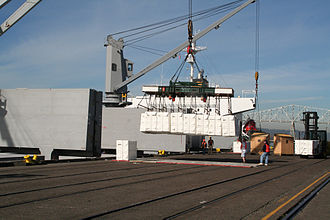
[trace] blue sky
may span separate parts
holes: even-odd
[[[0,88],[94,88],[103,91],[105,86],[105,64],[106,52],[103,44],[108,34],[187,14],[188,0],[141,0],[137,1],[129,0],[59,0],[55,1],[43,0],[42,2],[0,38]],[[264,109],[292,104],[304,105],[330,109],[330,1],[326,0],[311,1],[307,0],[260,0],[260,59],[259,98],[260,108]],[[211,83],[234,88],[236,96],[241,95],[241,90],[254,90],[255,38],[255,4],[252,4],[222,25],[220,29],[212,31],[198,42],[198,45],[207,46],[208,50],[204,51],[197,55],[198,62],[205,71]],[[177,58],[170,60],[129,85],[132,95],[141,95],[141,85],[167,83],[176,70],[181,60]],[[186,27],[182,27],[136,44],[169,51],[187,39]],[[160,57],[159,56],[126,47],[124,56],[134,62],[134,74]],[[193,12],[232,2],[227,0],[213,0],[201,1],[193,0]],[[1,24],[24,0],[13,0],[0,10],[0,20]],[[224,15],[224,13],[216,16],[194,23],[194,31],[201,30]],[[184,69],[181,80],[188,76],[188,72]]]

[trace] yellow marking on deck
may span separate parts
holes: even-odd
[[[263,216],[262,220],[266,220],[268,219],[282,208],[296,198],[301,194],[318,182],[322,179],[326,177],[330,172],[325,173],[323,176],[322,176],[316,180],[304,189],[292,197],[287,201],[268,214],[264,217]]]

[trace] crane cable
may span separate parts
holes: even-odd
[[[259,20],[260,16],[260,1],[258,0],[256,0],[256,24],[255,43],[255,84],[256,82],[255,86],[256,110],[258,114],[259,125],[260,132],[261,130],[261,122],[260,107],[258,93],[258,88],[259,70],[259,50],[260,38],[259,40],[260,34]]]
[[[179,27],[185,25],[185,23],[181,23],[175,26],[172,25],[188,18],[196,17],[195,21],[204,19],[227,11],[233,9],[237,7],[241,4],[243,0],[237,0],[232,2],[222,5],[214,7],[209,9],[203,10],[193,13],[187,15],[181,16],[163,21],[157,22],[152,24],[139,27],[111,34],[109,34],[113,36],[131,32],[130,34],[120,37],[126,40],[126,45],[130,45],[145,39],[152,37],[156,35]],[[152,33],[146,34],[147,32],[154,31],[157,29],[163,28],[171,25],[173,26],[162,30],[157,31]],[[145,35],[130,39],[125,39],[134,36],[142,34]]]
[[[237,7],[242,0],[238,0],[227,4],[208,9],[182,16],[148,25],[132,29],[111,34],[112,36],[121,34],[131,32],[137,31],[146,28],[150,28],[145,30],[144,30],[127,35],[120,38],[126,38],[130,37],[151,31],[168,26],[170,27],[162,30],[131,39],[125,41],[124,46],[129,46],[135,49],[151,53],[152,54],[161,56],[163,55],[156,52],[152,52],[151,50],[157,51],[158,49],[146,48],[142,46],[134,45],[138,42],[145,40],[154,36],[177,28],[186,25],[186,22],[174,26],[169,26],[171,25],[190,17],[195,17],[194,21],[199,21],[231,10]],[[157,52],[161,52],[168,53],[165,51],[159,51]],[[151,28],[153,26],[157,27]]]
[[[156,28],[162,27],[163,25],[167,25],[175,23],[181,21],[185,20],[191,16],[192,17],[204,15],[212,14],[211,17],[215,13],[223,12],[225,10],[230,10],[230,8],[234,7],[234,8],[239,6],[239,4],[244,0],[238,0],[222,5],[207,9],[202,10],[190,15],[186,15],[180,16],[162,21],[157,22],[139,27],[126,30],[109,34],[113,36],[136,31],[147,28],[155,27]],[[124,38],[129,36],[125,36],[121,38]],[[149,30],[143,30],[145,31],[143,32],[147,31]],[[133,35],[135,34],[137,33],[133,33]]]
[[[188,38],[189,44],[187,48],[187,54],[185,57],[185,58],[175,73],[172,77],[170,81],[172,81],[176,75],[175,81],[174,82],[176,83],[178,79],[186,61],[189,55],[191,55],[193,58],[194,59],[192,48],[193,32],[192,14],[192,0],[188,0],[188,4],[189,16],[187,27],[188,27]]]
[[[135,36],[140,34],[146,34],[141,36],[135,38],[126,40],[124,46],[129,46],[141,41],[142,41],[155,36],[156,35],[164,33],[182,26],[185,26],[186,24],[185,22],[174,26],[170,26],[171,25],[178,22],[182,20],[182,18],[179,19],[181,20],[175,21],[171,21],[170,23],[166,23],[156,27],[134,33],[122,37],[120,37],[124,39],[126,38]],[[237,4],[239,2],[243,0],[241,0],[222,6],[221,10],[217,9],[217,11],[213,12],[201,13],[193,14],[192,17],[199,16],[204,15],[194,20],[197,21],[202,20],[216,15],[222,13],[229,11],[239,6],[233,4],[233,3]],[[148,27],[153,26],[153,24],[151,25],[142,27],[116,33],[112,34],[109,35],[113,35],[112,36],[124,33],[142,29]],[[165,26],[169,26],[171,27],[166,28],[159,31],[148,34],[144,33],[151,31],[153,31],[160,28],[167,27]],[[187,19],[187,16],[183,17]]]

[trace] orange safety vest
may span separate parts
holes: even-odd
[[[266,152],[270,152],[270,147],[267,143],[266,146]]]

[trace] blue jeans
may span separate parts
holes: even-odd
[[[269,154],[268,152],[263,152],[261,156],[260,157],[260,163],[263,163],[264,157],[265,159],[265,164],[268,164],[268,160]]]

